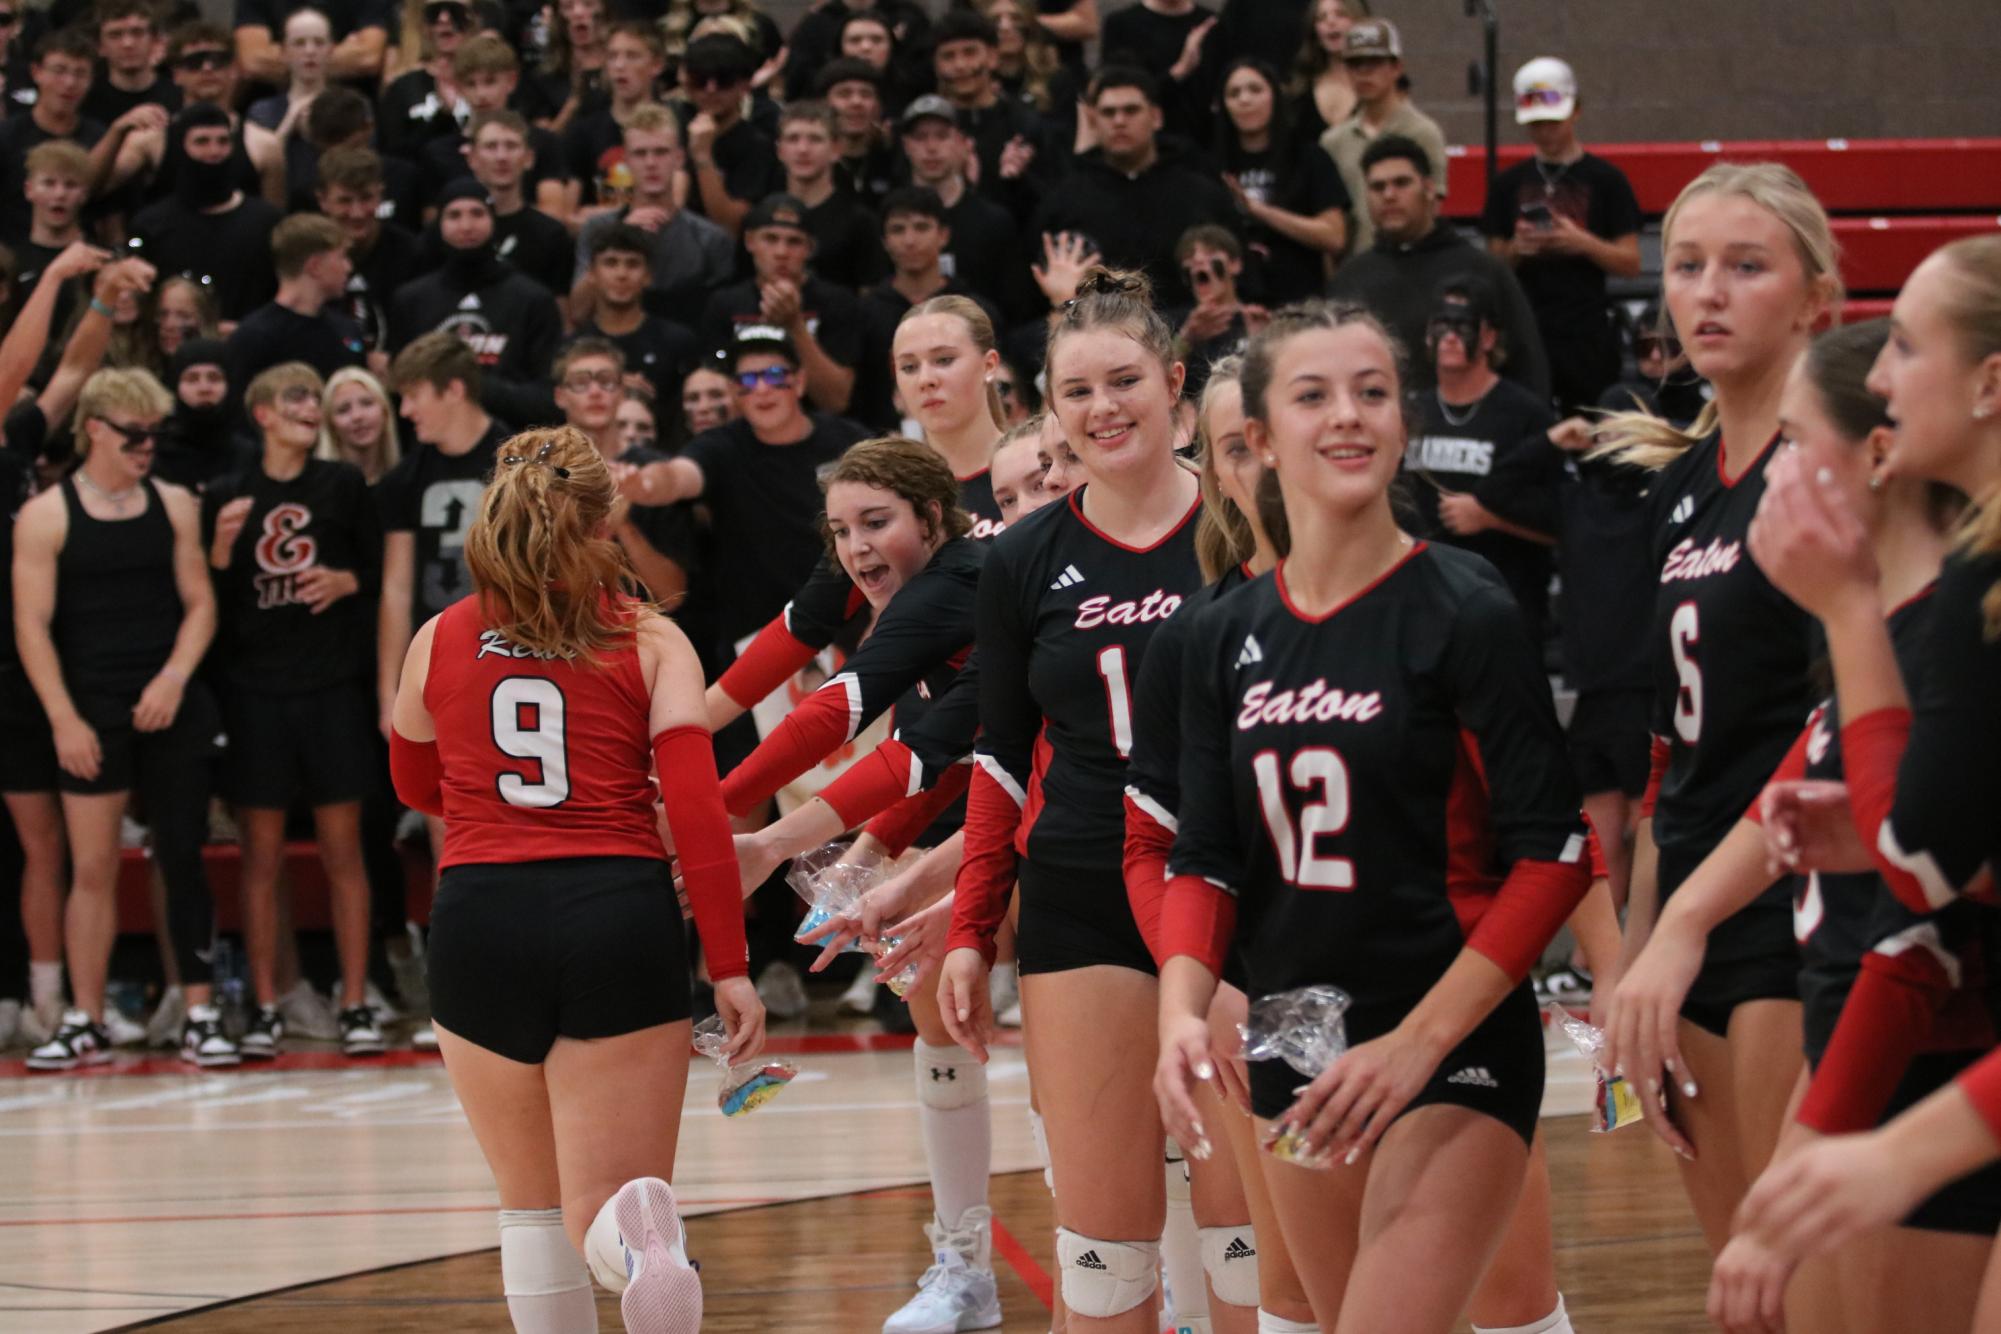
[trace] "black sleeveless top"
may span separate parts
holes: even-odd
[[[147,507],[135,518],[115,521],[97,520],[84,510],[73,475],[61,483],[69,526],[57,563],[57,588],[52,634],[69,692],[79,701],[108,697],[126,701],[134,700],[170,658],[184,610],[174,575],[174,531],[158,486],[149,478],[142,481]]]

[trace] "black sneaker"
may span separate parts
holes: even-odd
[[[259,1007],[239,1041],[241,1054],[244,1058],[266,1060],[274,1058],[278,1053],[285,1034],[285,1024],[277,1005]]]
[[[344,1053],[351,1056],[382,1054],[387,1048],[372,1006],[364,1004],[340,1010],[338,1018]]]
[[[236,1066],[241,1062],[242,1054],[236,1043],[229,1038],[223,1028],[220,1011],[213,1005],[189,1006],[187,1022],[183,1027],[181,1049],[182,1059],[196,1065],[207,1068]]]
[[[103,1026],[91,1020],[85,1012],[73,1009],[65,1011],[55,1035],[45,1043],[34,1048],[26,1059],[27,1069],[39,1071],[67,1071],[83,1066],[107,1063],[112,1059],[111,1046],[107,1031]]]

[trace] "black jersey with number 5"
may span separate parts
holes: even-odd
[[[1237,896],[1235,941],[1245,951],[1254,996],[1316,983],[1338,985],[1371,1014],[1396,1013],[1431,987],[1470,941],[1509,968],[1541,947],[1576,901],[1574,892],[1528,913],[1497,914],[1489,931],[1543,938],[1483,941],[1478,929],[1519,863],[1561,864],[1581,894],[1585,831],[1563,739],[1539,656],[1499,576],[1479,556],[1420,543],[1399,564],[1350,601],[1317,618],[1300,613],[1286,595],[1282,568],[1203,608],[1192,626],[1182,698],[1179,826],[1168,869],[1174,877],[1199,877]]]
[[[1659,851],[1659,892],[1665,900],[1746,812],[1798,734],[1815,703],[1809,681],[1814,622],[1770,583],[1751,557],[1747,535],[1764,491],[1775,441],[1735,480],[1725,474],[1722,438],[1716,433],[1690,449],[1658,474],[1650,496],[1657,588],[1649,651],[1654,697],[1653,730],[1670,748],[1654,817],[1653,836]],[[1751,909],[1764,925],[1753,940],[1712,940],[1712,959],[1791,948],[1786,881],[1773,886]]]
[[[1132,691],[1151,636],[1202,583],[1194,548],[1196,504],[1174,530],[1146,550],[1129,547],[1098,530],[1084,517],[1082,489],[1013,526],[994,542],[979,588],[980,717],[983,731],[977,762],[1024,808],[1017,850],[1047,867],[1109,871],[1106,893],[1123,895],[1118,875],[1123,845],[1123,794],[1133,738]]]

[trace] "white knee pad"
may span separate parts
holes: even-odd
[[[1556,1307],[1547,1315],[1538,1320],[1522,1325],[1510,1327],[1492,1327],[1473,1325],[1476,1334],[1573,1334],[1573,1328],[1567,1317],[1567,1312],[1561,1293],[1559,1293]]]
[[[1065,1228],[1057,1229],[1057,1257],[1062,1268],[1061,1287],[1066,1308],[1091,1318],[1107,1319],[1133,1309],[1148,1301],[1158,1285],[1159,1243],[1109,1241],[1085,1236]]]
[[[1259,1320],[1258,1329],[1259,1334],[1319,1334],[1319,1328],[1317,1324],[1295,1321],[1275,1315],[1261,1309],[1258,1313]]]
[[[920,1040],[914,1046],[917,1096],[921,1105],[940,1110],[953,1110],[984,1101],[988,1095],[986,1068],[972,1054],[956,1044],[934,1047]]]
[[[1236,1226],[1202,1227],[1199,1231],[1202,1264],[1211,1290],[1217,1300],[1232,1306],[1256,1307],[1259,1299],[1258,1267],[1255,1234],[1251,1224]]]
[[[1192,1186],[1188,1164],[1181,1148],[1171,1137],[1165,1140],[1165,1162],[1164,1166],[1166,1199],[1169,1207],[1190,1207],[1192,1203]]]
[[[1038,1160],[1042,1167],[1042,1175],[1046,1187],[1053,1193],[1053,1170],[1044,1123],[1041,1114],[1032,1107],[1028,1111],[1028,1118],[1032,1137]]]
[[[587,1230],[584,1247],[584,1258],[597,1282],[612,1293],[622,1294],[630,1281],[631,1256],[624,1244],[616,1216],[617,1193],[613,1193],[602,1206]]]
[[[564,1232],[561,1209],[501,1210],[499,1216],[503,1286],[513,1324],[520,1334],[576,1334],[597,1329],[589,1272]]]

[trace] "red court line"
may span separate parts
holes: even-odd
[[[1050,1275],[996,1216],[991,1223],[994,1247],[1046,1309],[1053,1309],[1054,1286]]]
[[[261,1221],[428,1215],[495,1212],[497,1205],[476,1205],[378,1208],[360,1209],[131,1216],[127,1217],[50,1218],[0,1220],[0,1228],[10,1227]],[[685,1201],[690,1205],[758,1206],[786,1202],[786,1197],[707,1197]]]

